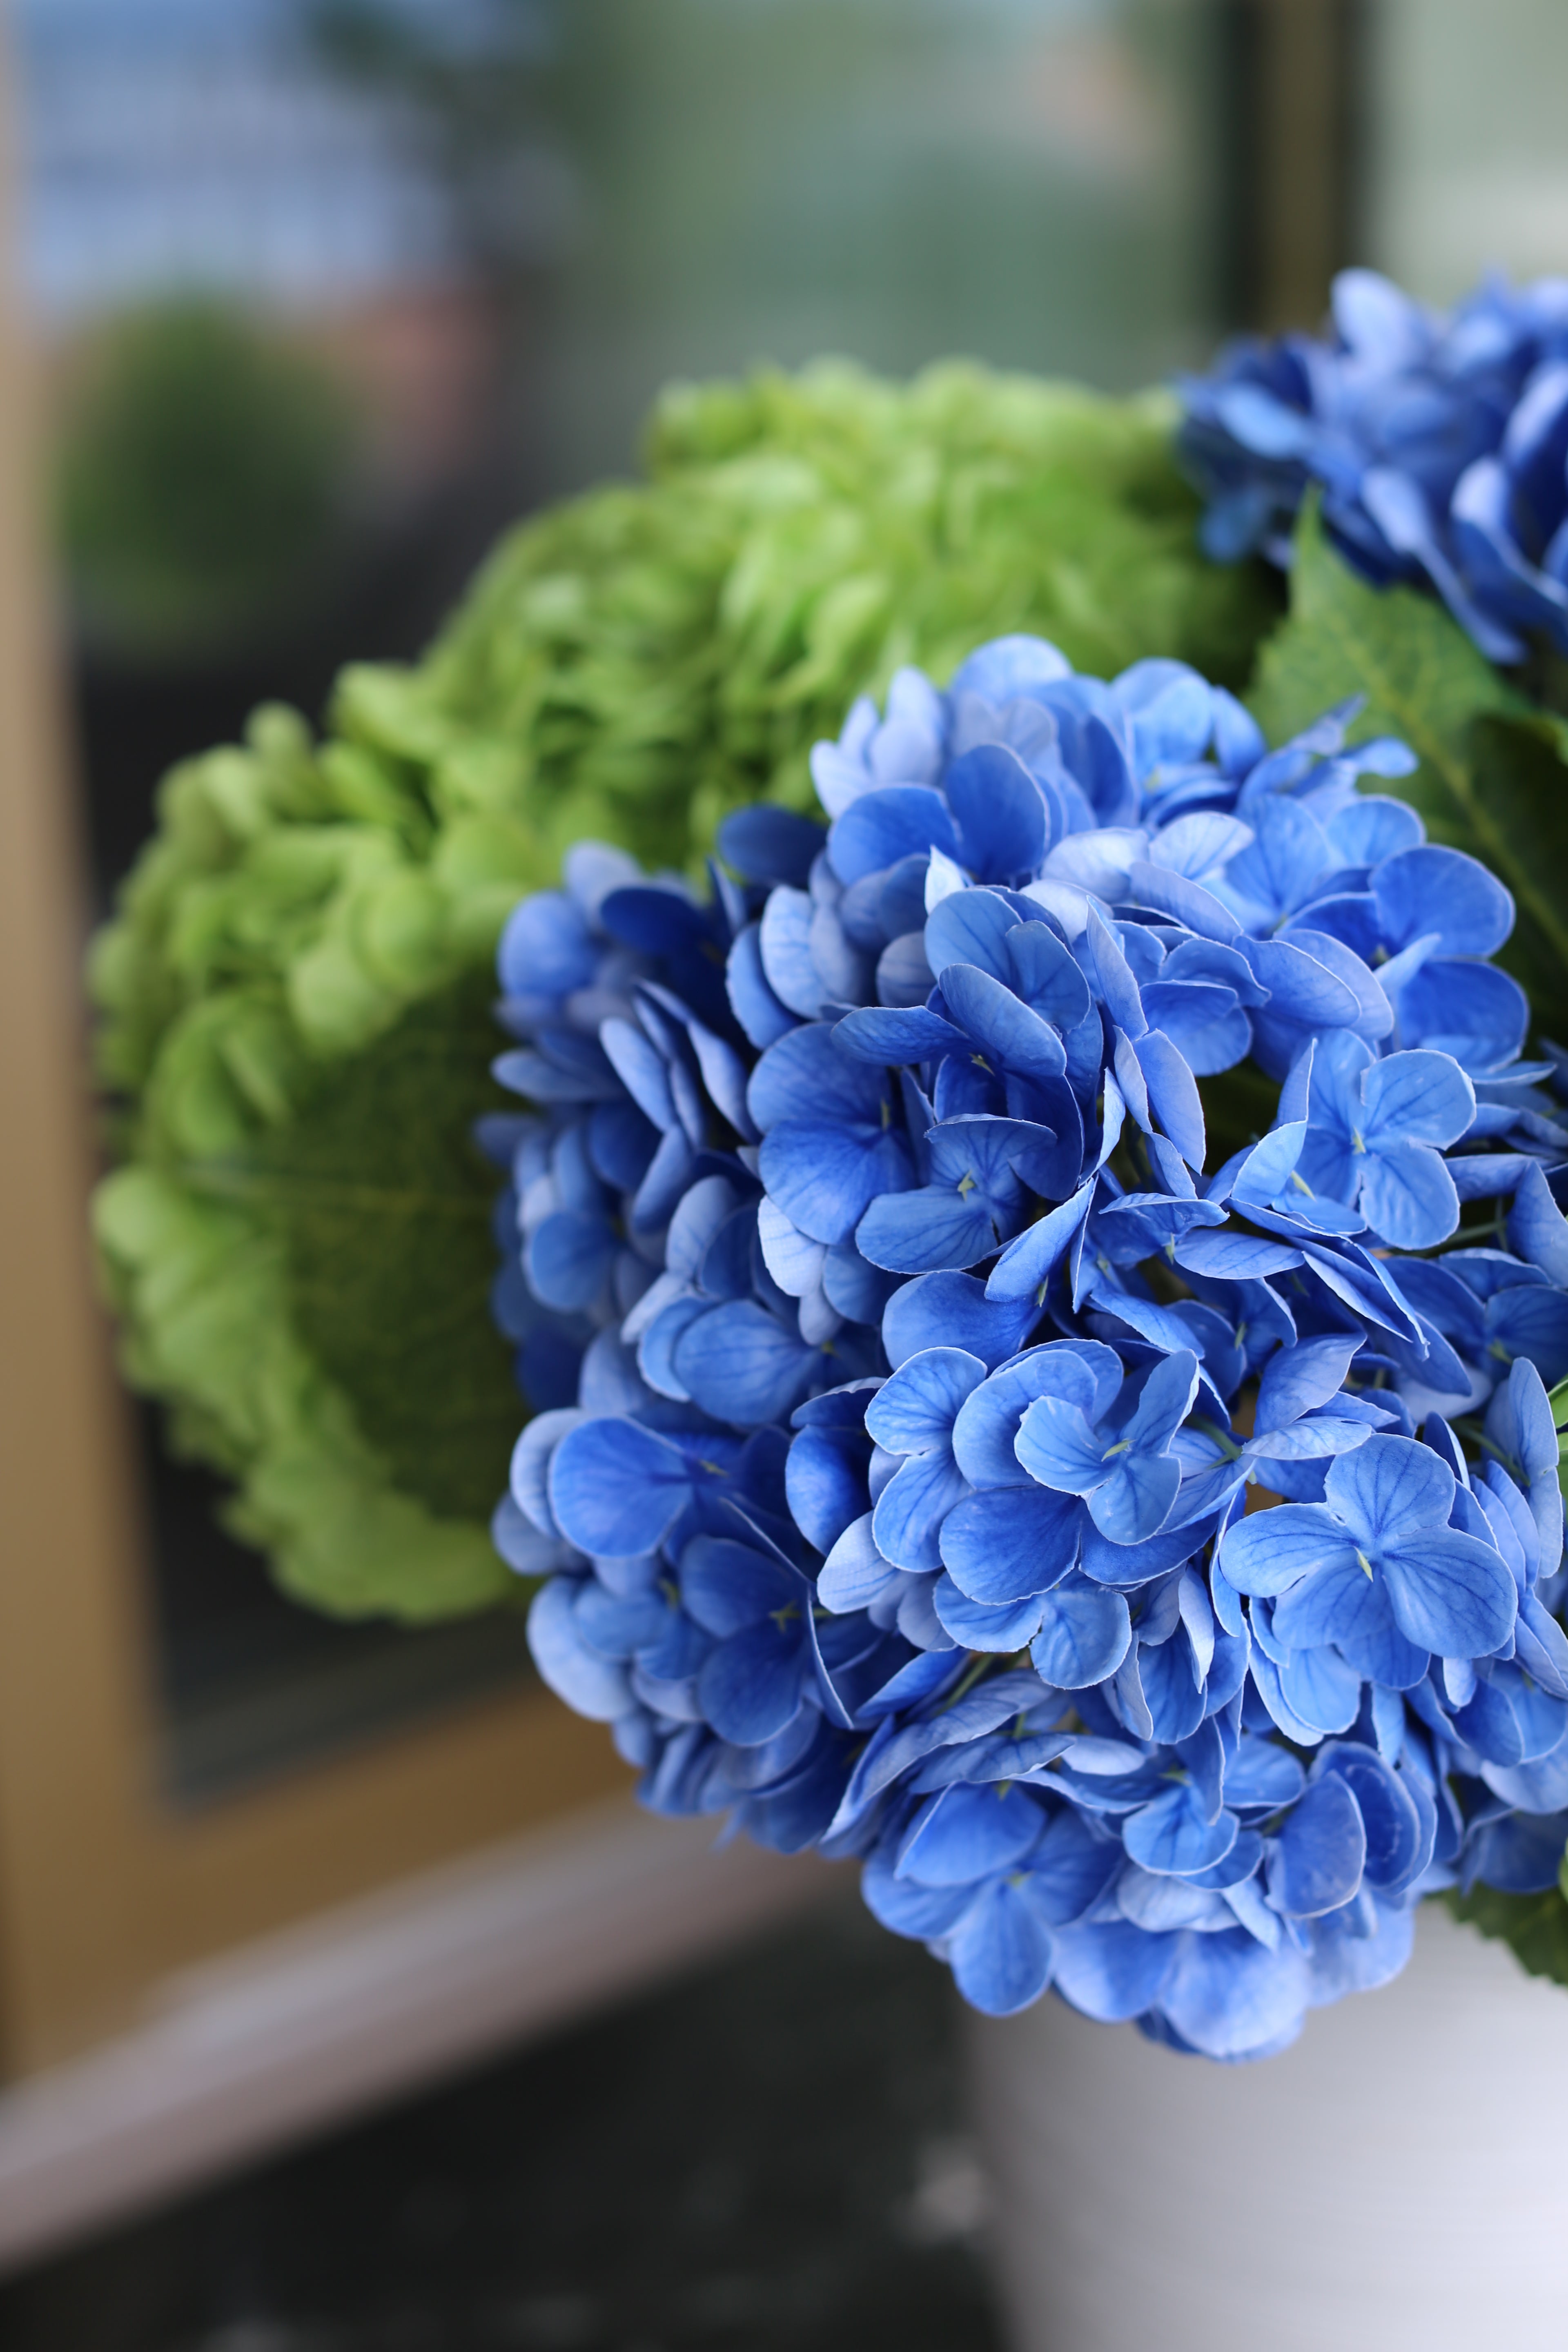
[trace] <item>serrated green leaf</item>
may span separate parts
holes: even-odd
[[[1506,855],[1478,843],[1477,850],[1508,884],[1516,898],[1518,919],[1514,934],[1495,959],[1518,978],[1530,996],[1536,1029],[1553,1037],[1568,1038],[1568,772],[1559,724],[1545,717],[1508,715],[1478,718],[1471,733],[1471,751],[1478,793],[1497,839],[1506,845]]]
[[[1289,616],[1264,647],[1249,701],[1270,740],[1284,740],[1331,705],[1356,693],[1367,698],[1352,740],[1396,733],[1420,756],[1420,769],[1396,789],[1421,810],[1432,837],[1479,857],[1510,887],[1519,913],[1515,934],[1497,960],[1526,986],[1537,1021],[1549,1031],[1568,1025],[1568,782],[1562,722],[1535,710],[1491,667],[1436,599],[1405,588],[1376,590],[1357,577],[1327,542],[1313,503],[1297,527]]]
[[[1536,1895],[1512,1895],[1477,1885],[1467,1895],[1453,1891],[1444,1898],[1456,1917],[1477,1927],[1484,1936],[1509,1943],[1527,1972],[1568,1986],[1568,1900],[1557,1887]]]
[[[508,1460],[523,1414],[508,1347],[492,1327],[488,1303],[498,1264],[489,1219],[499,1177],[470,1139],[479,1114],[511,1105],[489,1075],[496,1047],[489,977],[483,971],[416,1007],[370,1048],[321,1074],[316,1091],[284,1133],[266,1138],[248,1160],[247,1174],[288,1254],[291,1323],[335,1386],[353,1400],[357,1425],[389,1471],[393,1485],[439,1517],[484,1524],[505,1486]]]
[[[1325,540],[1315,499],[1304,509],[1295,539],[1289,616],[1263,647],[1248,703],[1271,740],[1283,741],[1334,704],[1352,695],[1365,696],[1365,708],[1352,729],[1353,740],[1396,733],[1420,756],[1417,775],[1400,781],[1399,793],[1421,808],[1433,836],[1472,849],[1483,827],[1468,735],[1479,716],[1514,709],[1514,697],[1437,600],[1405,588],[1375,589],[1356,576]]]

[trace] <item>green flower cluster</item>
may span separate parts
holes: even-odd
[[[1265,574],[1205,563],[1195,542],[1196,503],[1172,459],[1173,407],[1159,394],[1126,402],[957,364],[897,386],[838,363],[668,393],[651,423],[647,480],[576,499],[513,532],[422,665],[344,671],[323,742],[280,707],[258,712],[245,742],[184,763],[164,782],[160,824],[93,958],[103,1078],[120,1100],[121,1165],[100,1190],[96,1227],[132,1381],[168,1402],[174,1443],[233,1476],[235,1529],[268,1549],[285,1589],[333,1613],[429,1620],[489,1605],[512,1585],[485,1531],[517,1423],[510,1363],[485,1313],[493,1176],[468,1141],[472,1118],[492,1102],[489,963],[502,919],[521,892],[552,880],[566,841],[597,835],[665,865],[699,857],[728,808],[763,795],[809,807],[808,748],[906,661],[943,678],[975,641],[1026,628],[1053,638],[1079,669],[1110,675],[1143,655],[1175,655],[1238,687],[1277,606]]]

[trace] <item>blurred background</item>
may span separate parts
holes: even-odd
[[[18,257],[26,324],[46,389],[45,493],[91,908],[100,915],[153,825],[155,784],[174,759],[237,733],[255,702],[280,698],[318,719],[341,663],[416,654],[504,526],[548,500],[636,467],[639,424],[664,383],[842,352],[897,374],[949,353],[1127,391],[1202,362],[1226,331],[1317,322],[1334,268],[1363,260],[1442,302],[1491,265],[1519,276],[1568,268],[1568,10],[1552,0],[12,0],[9,26]],[[164,1801],[213,1809],[321,1755],[528,1673],[521,1642],[468,1626],[416,1635],[330,1624],[279,1600],[259,1559],[216,1530],[212,1481],[165,1460],[146,1412],[138,1474],[152,1525],[140,1629],[148,1640]],[[871,2158],[889,2247],[955,2247],[945,2344],[989,2341],[965,2252],[973,2221],[941,2036],[919,1956],[853,1946],[867,2020],[912,2000],[934,2055],[918,2113],[888,2111]],[[28,2342],[161,2347],[208,2340],[215,2311],[126,2288],[144,2257],[123,2253],[82,2305],[59,2284],[27,2306]],[[565,2273],[508,2334],[320,2335],[313,2342],[772,2343],[751,2307],[601,2328]],[[465,2243],[447,2206],[416,2242]],[[232,2352],[308,2339],[230,2332]],[[482,2169],[497,2124],[489,2109],[469,2155]],[[251,2246],[256,2211],[223,2238]],[[143,2315],[105,2333],[109,2305]]]

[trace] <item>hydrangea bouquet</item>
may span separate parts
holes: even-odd
[[[523,900],[500,941],[502,1080],[531,1107],[482,1130],[505,1171],[496,1307],[534,1402],[493,1528],[501,1555],[541,1584],[529,1622],[541,1672],[579,1710],[607,1721],[656,1810],[718,1813],[769,1845],[857,1857],[877,1917],[944,1956],[972,2003],[1005,2014],[1055,1988],[1083,2012],[1222,2060],[1268,2054],[1294,2038],[1307,2011],[1398,1971],[1421,1896],[1449,1886],[1551,1887],[1568,1831],[1568,1645],[1559,1626],[1563,1524],[1550,1389],[1568,1372],[1568,1231],[1545,1173],[1568,1150],[1554,1057],[1524,1061],[1528,1001],[1493,959],[1514,922],[1509,891],[1376,784],[1410,776],[1415,757],[1389,735],[1348,746],[1345,706],[1273,749],[1238,702],[1174,660],[1142,660],[1107,686],[1037,638],[1011,636],[973,653],[943,692],[908,668],[812,760],[826,824],[760,805],[726,820],[707,897],[591,843],[568,854],[563,888]]]

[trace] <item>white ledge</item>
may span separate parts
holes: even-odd
[[[717,1852],[712,1821],[656,1821],[619,1799],[529,1838],[422,1876],[171,1981],[147,2023],[79,2060],[0,2093],[0,2268],[11,2269],[461,2067],[649,1982],[828,1894],[836,1876],[814,1858],[786,1860],[741,1842]]]

